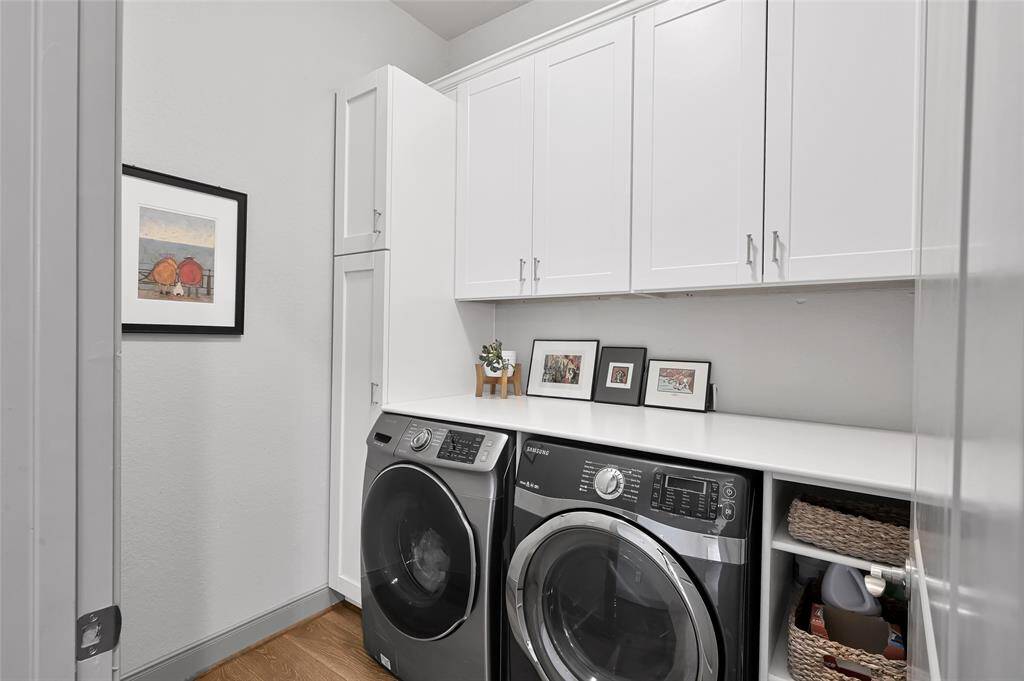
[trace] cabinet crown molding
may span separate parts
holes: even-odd
[[[493,70],[511,62],[530,55],[556,44],[627,16],[633,15],[649,7],[666,2],[665,0],[619,0],[606,6],[484,58],[430,82],[430,86],[443,93],[451,92],[462,82]],[[688,2],[695,9],[711,4],[720,0],[666,0],[672,2]]]

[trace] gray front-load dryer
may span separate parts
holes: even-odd
[[[506,581],[506,608],[512,635],[507,681],[747,681],[756,678],[759,536],[757,475],[743,471],[657,458],[619,450],[585,448],[544,438],[524,442],[517,470],[513,507],[512,553]]]
[[[511,439],[508,433],[391,414],[382,414],[367,438],[368,453],[364,479],[361,535],[363,630],[365,647],[369,655],[403,681],[499,681],[502,637],[502,539],[505,535],[505,493],[510,484]]]

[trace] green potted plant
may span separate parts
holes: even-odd
[[[479,360],[483,364],[485,373],[488,377],[500,377],[503,368],[507,368],[507,376],[511,377],[515,370],[517,356],[515,351],[506,351],[502,349],[502,342],[496,338],[493,343],[483,345]]]

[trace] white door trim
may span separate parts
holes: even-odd
[[[120,3],[115,0],[84,0],[79,4],[78,205],[78,364],[77,595],[77,617],[119,602],[120,530],[119,526],[120,376],[120,191]],[[77,663],[78,681],[118,681],[119,654],[117,648]]]
[[[0,206],[0,507],[0,679],[74,679],[76,464],[77,83],[79,6],[75,3],[5,2],[0,3],[0,60],[4,72],[0,90],[2,156]]]
[[[116,319],[112,246],[116,245],[115,183],[118,176],[117,125],[117,2],[57,2],[28,0],[0,3],[0,108],[0,223],[0,545],[0,679],[76,679],[76,621],[79,609],[98,597],[109,606],[114,586],[114,415]],[[111,654],[91,662],[93,670],[105,666],[105,679],[111,678]],[[103,535],[109,548],[94,556],[94,539]],[[105,580],[104,593],[92,592],[91,585]],[[87,503],[88,516],[77,513],[79,503]],[[82,591],[78,578],[88,579],[89,589]]]

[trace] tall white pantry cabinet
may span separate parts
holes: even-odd
[[[455,143],[455,102],[390,65],[378,70],[339,92],[336,101],[335,207],[329,585],[350,601],[360,604],[360,517],[367,434],[384,401],[401,401],[466,393],[472,385],[474,350],[493,334],[493,307],[477,303],[456,303],[453,298]]]

